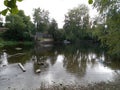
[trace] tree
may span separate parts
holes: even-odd
[[[32,22],[30,20],[29,16],[27,16],[23,13],[25,12],[21,10],[18,12],[19,13],[15,15],[11,14],[7,15],[6,18],[6,25],[5,26],[10,29],[8,30],[3,34],[4,38],[4,39],[11,40],[23,41],[24,40],[30,40],[30,32],[29,28],[32,28]]]
[[[6,16],[6,27],[10,29],[16,29],[23,30],[25,27],[25,23],[24,25],[23,20],[19,15],[15,15],[9,14],[11,15]]]
[[[51,19],[53,20],[51,21],[49,26],[48,33],[52,35],[54,39],[56,37],[55,34],[58,29],[58,25],[55,19]]]
[[[56,41],[62,41],[64,38],[64,33],[63,29],[58,29],[58,25],[55,19],[52,19],[52,21],[50,23],[48,31],[48,34],[52,35],[52,36],[55,42]]]
[[[23,10],[19,10],[18,14],[17,15],[21,16],[23,20],[23,23],[25,23],[25,31],[29,33],[29,34],[33,34],[32,33],[34,29],[35,28],[33,23],[32,23],[30,19],[31,19],[30,16],[27,16],[25,15]]]
[[[84,5],[81,5],[69,11],[65,16],[65,20],[64,29],[66,34],[64,35],[66,35],[66,39],[72,40],[72,41],[76,40],[83,39],[85,38],[87,34],[87,30],[89,26],[89,12],[88,7]]]
[[[49,24],[49,12],[47,10],[43,10],[39,8],[35,9],[34,10],[33,18],[34,20],[34,24],[36,25],[37,31],[39,31],[44,32],[48,30]]]
[[[95,0],[94,5],[94,7],[98,9],[99,10],[99,14],[100,14],[104,21],[103,24],[104,26],[107,25],[107,28],[104,27],[102,30],[104,31],[104,34],[100,36],[97,36],[100,38],[101,42],[103,45],[108,47],[108,51],[110,55],[114,55],[115,57],[119,57],[120,59],[120,47],[119,49],[120,43],[120,31],[119,27],[120,19],[120,10],[119,6],[120,4],[119,0],[110,0],[112,1],[108,0]]]

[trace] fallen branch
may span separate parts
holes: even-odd
[[[21,55],[25,55],[25,53],[15,53],[17,54],[9,55],[8,54],[8,58],[15,56]]]
[[[26,70],[21,63],[18,63],[19,67],[21,68],[24,73]]]

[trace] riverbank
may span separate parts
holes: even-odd
[[[90,84],[89,84],[85,86],[86,85],[62,85],[62,84],[50,86],[51,85],[46,86],[43,84],[41,85],[39,89],[34,89],[37,90],[120,90],[120,80],[112,82],[105,83],[105,82],[96,83]]]
[[[9,46],[22,44],[23,45],[33,45],[34,43],[35,42],[29,41],[21,41],[23,42],[19,41],[4,41],[0,40],[0,47]]]

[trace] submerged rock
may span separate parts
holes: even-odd
[[[45,65],[45,63],[43,62],[38,62],[38,65]]]
[[[16,47],[18,48],[14,48],[17,50],[22,50],[22,48]]]
[[[41,71],[42,70],[38,69],[37,68],[36,73],[40,73]]]

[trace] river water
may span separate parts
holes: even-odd
[[[56,85],[61,84],[68,85],[72,85],[76,84],[81,85],[85,85],[93,83],[105,82],[109,82],[109,81],[113,82],[118,79],[119,79],[120,73],[120,62],[115,60],[116,61],[110,61],[110,59],[105,55],[104,50],[100,49],[99,46],[90,42],[82,42],[78,44],[60,45],[45,45],[39,46],[41,45],[29,46],[18,45],[16,46],[8,46],[1,48],[0,49],[0,55],[1,53],[0,60],[0,90],[11,90],[15,89],[16,90],[20,90],[24,89],[25,90],[29,90],[39,88],[41,84],[50,85]],[[18,67],[18,63],[22,64],[26,70],[26,72],[23,72],[19,66]],[[41,70],[40,74],[35,71],[37,70],[39,69]]]

